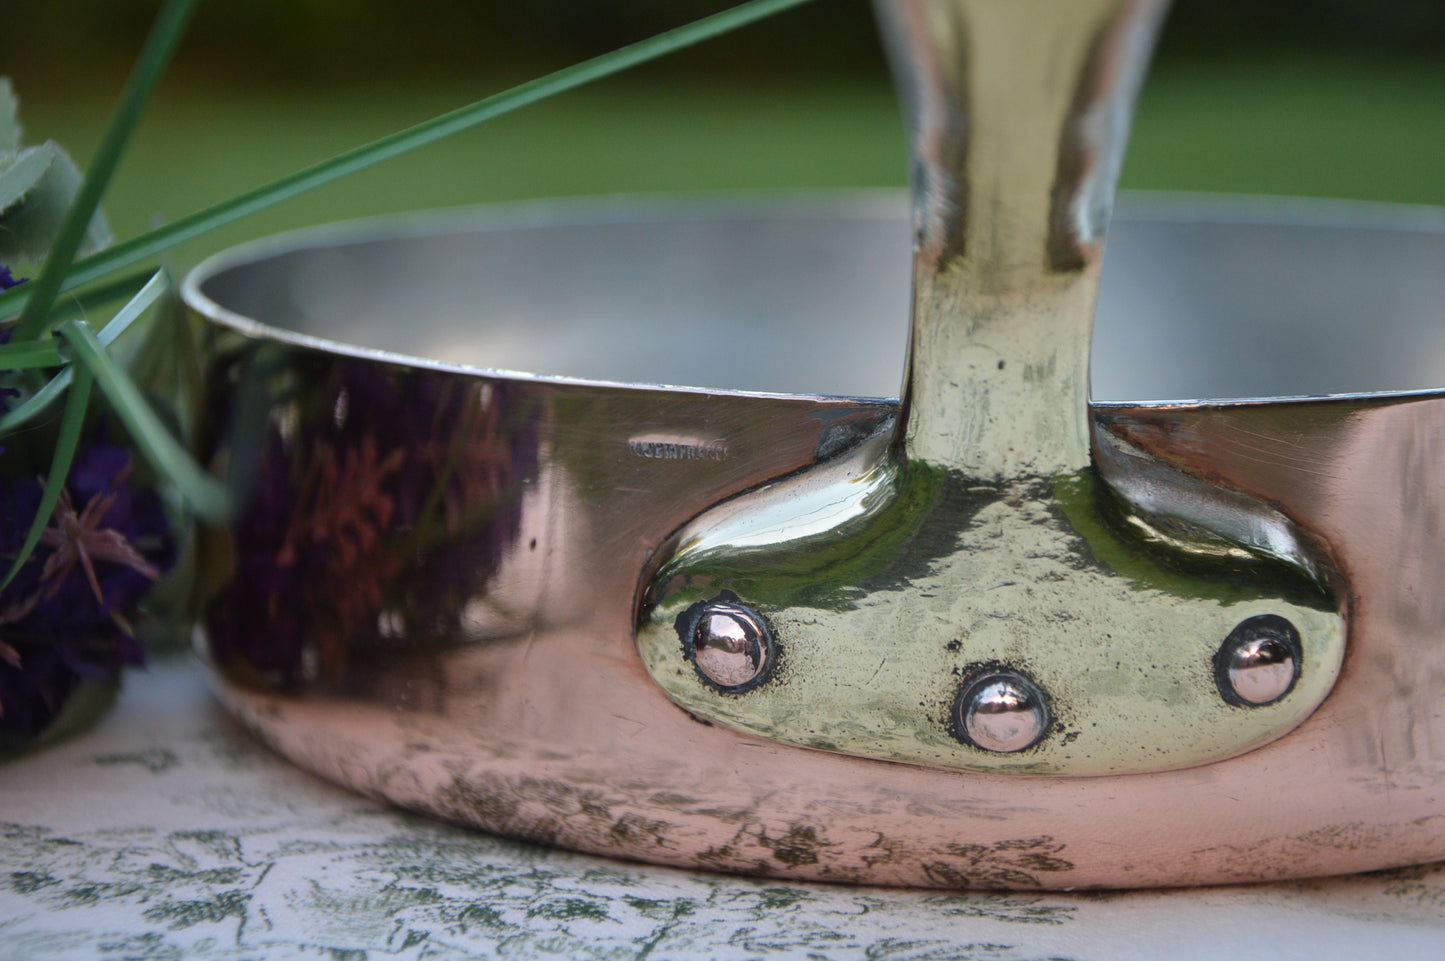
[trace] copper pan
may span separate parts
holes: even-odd
[[[913,207],[894,195],[541,205],[404,218],[316,230],[221,254],[189,277],[184,295],[213,340],[204,450],[244,507],[201,539],[200,644],[222,700],[265,741],[306,768],[386,801],[499,833],[638,860],[796,878],[947,887],[1060,888],[1198,884],[1340,873],[1445,858],[1445,806],[1444,635],[1445,465],[1445,216],[1417,209],[1144,198],[1125,204],[1102,248],[1130,108],[1160,7],[1153,3],[896,0],[881,9],[915,132]]]

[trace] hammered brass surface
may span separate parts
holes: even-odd
[[[1087,424],[1089,340],[1107,226],[1136,96],[1165,4],[1156,0],[1022,0],[899,0],[877,4],[911,129],[915,242],[911,342],[904,396],[907,418],[903,431],[910,457],[985,481],[1072,472],[1089,464]]]
[[[1088,418],[1088,348],[1107,223],[1133,102],[1162,5],[1131,0],[1000,3],[989,0],[908,0],[879,6],[900,67],[900,85],[912,120],[915,167],[912,337],[902,415],[894,430],[831,464],[759,488],[690,522],[672,539],[644,599],[638,649],[660,686],[687,711],[777,740],[868,757],[1022,774],[1100,775],[1186,767],[1236,755],[1289,732],[1313,711],[1331,689],[1344,654],[1344,628],[1328,563],[1307,550],[1271,551],[1170,508],[1197,482],[1179,471],[1158,480],[1147,505],[1114,498],[1091,460]],[[742,692],[721,691],[697,677],[678,632],[682,611],[731,591],[771,621],[782,654],[768,682]],[[1220,697],[1213,657],[1238,622],[1264,613],[1288,618],[1304,638],[1299,681],[1279,700],[1248,708]],[[1032,748],[1008,753],[983,750],[961,735],[953,707],[961,689],[996,668],[1022,672],[1045,691],[1053,724]],[[1267,515],[1267,506],[1230,504],[1234,517]],[[1204,499],[1222,505],[1229,492],[1209,490]]]
[[[1343,622],[1327,592],[1282,562],[1221,542],[1212,546],[1236,556],[1175,553],[1120,534],[1085,473],[1075,478],[991,486],[913,464],[888,472],[862,464],[834,502],[800,496],[797,489],[845,467],[814,469],[823,476],[778,481],[709,512],[685,529],[657,577],[639,639],[642,657],[666,692],[691,712],[778,740],[863,756],[1022,774],[1098,775],[1185,767],[1235,755],[1286,733],[1311,713],[1331,690],[1344,652]],[[687,606],[732,591],[769,617],[782,652],[780,666],[765,685],[734,695],[700,683],[682,651],[674,624]],[[962,686],[997,667],[1023,671],[1048,694],[1054,724],[1037,746],[1014,753],[992,753],[960,741],[951,708]],[[1245,709],[1220,698],[1212,658],[1237,623],[1262,613],[1285,616],[1301,631],[1304,653],[1300,679],[1285,698]],[[761,531],[757,520],[801,505],[809,505],[805,517]],[[843,498],[868,485],[870,469],[886,478],[855,499],[860,509],[851,512]],[[836,521],[833,527],[809,532],[805,524],[821,517]]]

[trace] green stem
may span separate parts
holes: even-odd
[[[13,338],[15,342],[34,339],[46,329],[49,310],[60,291],[72,287],[67,274],[132,133],[165,69],[193,11],[196,0],[168,0],[158,16],[80,189],[69,209],[55,242],[49,251],[39,278],[27,290],[27,299]]]
[[[64,393],[71,383],[72,371],[68,366],[57,373],[22,404],[0,416],[0,437],[19,429],[44,412],[52,402]],[[108,347],[126,331],[169,287],[169,280],[163,271],[157,271],[133,298],[101,330],[97,340],[104,347]],[[126,278],[125,283],[132,283],[135,278]],[[47,342],[35,342],[45,347]]]
[[[176,221],[77,262],[61,289],[69,289],[140,261],[166,249],[332,181],[534,103],[666,55],[797,6],[812,0],[751,0],[736,7],[555,72],[354,149]],[[0,297],[0,318],[13,309],[29,295],[21,286]]]
[[[223,485],[208,475],[195,462],[154,413],[138,387],[109,355],[88,324],[79,320],[67,320],[56,329],[74,350],[76,375],[83,369],[92,374],[116,415],[125,425],[139,449],[162,475],[171,479],[199,516],[212,521],[223,521],[229,513],[229,497]]]

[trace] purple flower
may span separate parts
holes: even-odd
[[[137,490],[130,485],[130,459],[123,449],[102,443],[82,445],[60,501],[37,549],[0,596],[0,735],[33,736],[49,725],[80,679],[109,677],[122,666],[143,664],[143,653],[126,620],[156,577],[173,562],[174,546],[160,501],[153,491]],[[0,545],[9,558],[16,554],[40,505],[41,482],[27,475],[9,483],[0,481]]]
[[[0,263],[0,292],[27,282],[28,278],[15,278],[9,268]],[[20,391],[12,387],[0,387],[0,410],[8,409],[10,400],[20,395]],[[13,326],[0,329],[0,344],[5,344],[9,342],[13,332]],[[4,448],[0,448],[1,453]]]

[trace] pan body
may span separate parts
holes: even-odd
[[[1340,573],[1349,644],[1335,690],[1298,729],[1258,750],[1203,767],[1120,776],[1024,777],[946,770],[789,746],[698,719],[672,703],[645,670],[634,641],[641,581],[657,548],[690,519],[733,496],[829,460],[891,430],[906,347],[910,235],[903,198],[882,196],[540,206],[440,214],[314,230],[232,251],[200,266],[184,290],[213,343],[202,443],[215,471],[231,479],[243,505],[230,525],[202,534],[199,642],[220,698],[267,743],[305,767],[366,794],[485,830],[639,860],[784,877],[944,887],[1073,888],[1214,883],[1348,872],[1445,858],[1445,723],[1437,706],[1445,681],[1445,599],[1437,590],[1445,493],[1428,480],[1444,474],[1445,218],[1426,210],[1148,199],[1124,204],[1112,230],[1093,342],[1094,417],[1154,460],[1276,508],[1323,547]]]

